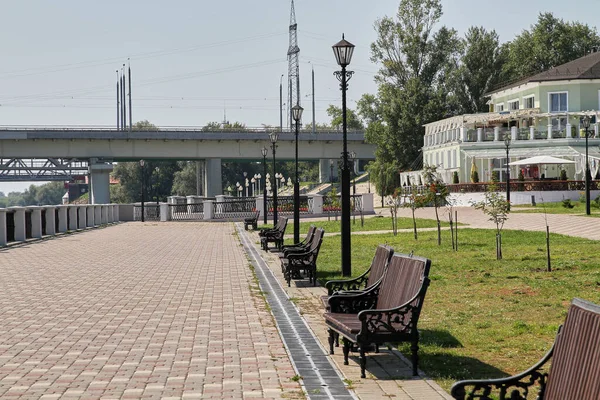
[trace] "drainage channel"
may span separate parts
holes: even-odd
[[[243,229],[241,224],[235,224],[245,250],[254,266],[261,289],[266,292],[265,296],[274,316],[278,329],[296,372],[302,377],[302,384],[308,399],[356,399],[343,382],[342,378],[331,362],[327,354],[311,331],[295,305],[289,298],[277,279]]]

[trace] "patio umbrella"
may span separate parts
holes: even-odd
[[[514,166],[526,165],[535,164],[573,164],[576,162],[570,160],[549,156],[543,155],[545,156],[536,156],[516,161],[510,163],[507,165]]]

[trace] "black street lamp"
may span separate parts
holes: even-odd
[[[145,222],[145,216],[144,218],[145,213],[144,206],[144,194],[145,190],[144,183],[145,185],[144,172],[144,168],[145,162],[142,158],[139,162],[141,169],[141,222]]]
[[[273,175],[276,176],[276,151],[277,145],[276,145],[278,138],[278,132],[273,131],[269,134],[273,156]],[[277,223],[278,216],[277,193],[277,187],[273,192],[273,221],[274,227]]]
[[[506,197],[508,205],[508,210],[510,210],[510,178],[509,155],[509,151],[511,143],[511,136],[510,132],[506,132],[504,136],[504,142],[506,150]]]
[[[353,224],[355,224],[356,210],[356,197],[355,199],[356,191],[356,180],[355,182],[356,177],[355,170],[356,152],[352,151],[350,153],[350,157],[352,160],[352,175],[353,181],[352,179],[353,187],[353,198],[352,196],[353,211],[354,211],[352,215],[353,217]]]
[[[302,117],[303,109],[300,105],[296,104],[292,109],[292,116],[295,122],[295,166],[294,189],[294,243],[300,243],[299,237],[300,213],[299,209],[300,203],[299,183],[298,160],[298,143],[299,127],[299,123]]]
[[[341,214],[341,248],[342,276],[351,276],[351,246],[350,223],[350,180],[347,143],[347,117],[346,100],[347,82],[353,76],[353,71],[347,71],[346,67],[350,64],[354,49],[354,45],[344,39],[344,34],[341,41],[332,46],[337,63],[341,66],[341,71],[335,71],[334,74],[340,82],[340,86],[342,93],[342,101],[343,143],[341,177],[341,203],[342,209]]]
[[[588,155],[588,142],[590,122],[590,118],[587,114],[583,119],[583,125],[585,132],[585,148],[586,152],[585,155],[585,162],[586,166],[585,171],[585,188],[586,210],[586,215],[591,215],[590,206],[590,179],[591,175],[589,166]]]
[[[332,160],[330,160],[330,183],[333,190],[333,181],[334,181],[333,177],[334,161]]]
[[[263,219],[265,226],[267,223],[268,212],[267,205],[267,187],[266,189],[267,182],[266,155],[267,157],[268,150],[265,146],[261,149],[261,153],[263,157],[263,174],[265,178],[264,180],[263,193],[263,215],[264,213]]]

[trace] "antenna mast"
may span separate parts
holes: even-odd
[[[299,54],[300,50],[298,46],[297,35],[297,26],[295,14],[294,0],[291,0],[291,8],[289,32],[289,47],[287,55],[288,55],[288,91],[291,102],[288,108],[290,110],[288,118],[290,122],[290,130],[293,125],[293,121],[291,109],[292,109],[293,105],[300,105],[300,87],[299,64]]]

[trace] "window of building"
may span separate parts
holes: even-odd
[[[496,104],[496,112],[503,112],[504,110],[504,104],[502,103],[500,104]]]
[[[526,109],[530,109],[535,107],[535,98],[534,96],[530,96],[523,99],[524,103],[524,108]]]
[[[519,100],[513,100],[515,101],[510,101],[508,102],[508,106],[510,111],[514,111],[519,110]]]
[[[558,92],[556,93],[549,93],[549,108],[550,112],[564,112],[568,111],[568,92]]]

